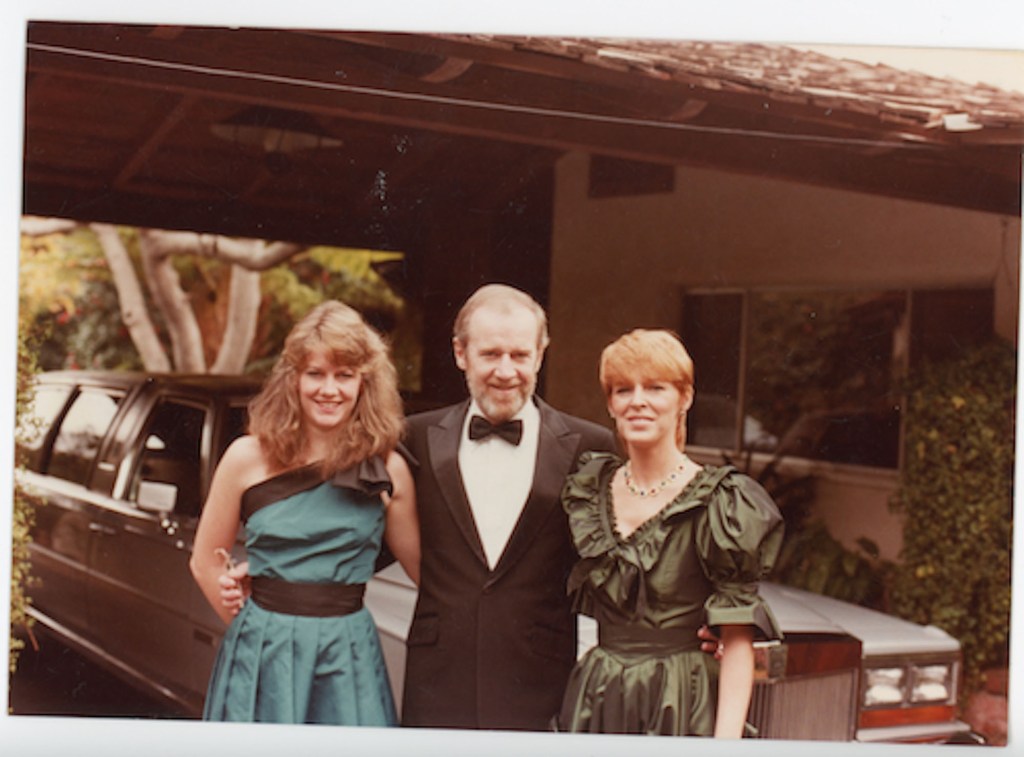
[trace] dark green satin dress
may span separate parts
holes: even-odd
[[[757,592],[757,582],[768,572],[779,550],[783,530],[780,512],[760,485],[731,467],[705,466],[673,501],[624,539],[616,531],[611,500],[611,480],[623,461],[607,453],[584,453],[579,470],[568,479],[561,497],[580,559],[567,585],[576,609],[598,620],[599,644],[584,655],[572,671],[556,726],[560,731],[712,736],[716,709],[718,662],[700,650],[696,632],[700,625],[747,624],[755,626],[755,638],[782,638],[776,620]]]

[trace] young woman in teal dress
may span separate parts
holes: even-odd
[[[580,559],[568,582],[577,609],[597,619],[599,642],[574,667],[555,726],[563,731],[695,735],[738,738],[743,735],[753,683],[753,638],[777,638],[781,635],[769,609],[757,594],[757,582],[769,571],[781,544],[782,522],[777,508],[760,485],[730,467],[700,466],[685,454],[685,416],[693,400],[693,363],[680,341],[668,331],[634,330],[608,346],[601,356],[600,378],[626,459],[604,453],[585,453],[577,472],[568,477],[562,499]],[[701,651],[697,630],[705,622],[723,642],[720,660]]]
[[[383,538],[411,578],[418,581],[419,537],[412,477],[405,461],[395,452],[404,423],[395,371],[382,338],[351,308],[333,300],[317,307],[294,327],[265,386],[250,406],[249,433],[229,445],[216,469],[195,538],[191,569],[210,605],[229,626],[217,655],[208,690],[204,718],[214,720],[385,726],[396,724],[395,709],[374,621],[362,603],[365,584],[371,578]],[[240,524],[244,524],[251,597],[239,610],[224,607],[218,584]]]

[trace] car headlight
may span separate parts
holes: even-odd
[[[951,701],[955,690],[954,666],[950,663],[919,666],[911,666],[910,703],[944,702]]]
[[[900,667],[887,667],[883,668],[870,668],[865,670],[864,707],[871,707],[898,704],[904,700],[904,685],[906,674],[905,668]]]
[[[876,708],[936,704],[947,704],[955,701],[957,685],[957,663],[953,661],[932,661],[917,663],[891,664],[865,668],[863,683],[863,708]]]

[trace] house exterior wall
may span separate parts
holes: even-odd
[[[1019,218],[698,168],[676,167],[674,191],[660,194],[594,199],[588,197],[589,155],[575,152],[562,158],[556,168],[549,311],[552,342],[546,361],[545,395],[556,407],[597,420],[607,418],[596,375],[600,349],[622,332],[640,326],[680,328],[682,293],[687,288],[716,289],[763,287],[931,288],[994,285],[996,294],[996,329],[1009,340],[1016,337],[1021,227]],[[842,466],[819,466],[819,512],[836,536],[851,544],[861,534],[877,541],[885,557],[896,558],[900,547],[899,529],[888,509],[888,500],[898,481],[895,472],[843,470]]]

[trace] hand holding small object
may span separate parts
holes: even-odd
[[[236,567],[236,562],[230,553],[224,547],[218,547],[213,551],[216,556],[220,557],[223,562],[226,571],[230,571]]]
[[[243,606],[250,592],[250,583],[248,575],[248,564],[246,560],[238,564],[226,549],[217,548],[214,553],[223,560],[225,571],[218,578],[220,596],[222,605],[233,615],[237,615]]]

